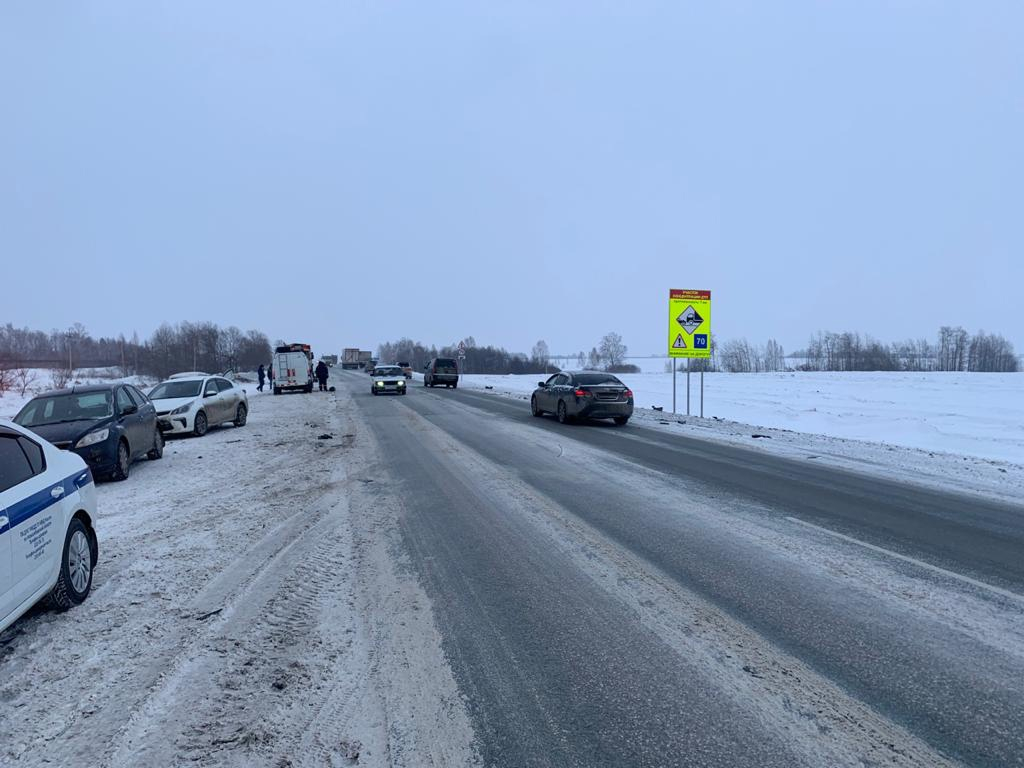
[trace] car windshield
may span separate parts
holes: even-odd
[[[393,366],[383,366],[375,368],[374,375],[385,376],[401,375],[402,373],[401,369]]]
[[[457,371],[456,362],[452,359],[437,359],[435,366],[435,370],[438,372],[449,373],[453,373]]]
[[[108,390],[81,393],[76,393],[35,398],[27,404],[14,419],[16,423],[28,428],[52,424],[83,420],[99,420],[113,415],[112,402],[112,393]]]
[[[622,382],[612,375],[601,373],[585,373],[574,375],[574,380],[576,384],[583,385],[598,385],[603,384],[622,385]]]
[[[188,397],[197,397],[200,392],[202,384],[202,380],[179,380],[177,381],[167,381],[160,384],[155,387],[150,391],[149,396],[152,400],[185,398]]]

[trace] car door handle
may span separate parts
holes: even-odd
[[[62,486],[52,488],[50,493],[51,497],[55,499],[59,499],[63,496],[65,492]]]

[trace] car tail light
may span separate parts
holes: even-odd
[[[633,397],[633,393],[630,389],[626,389],[623,393],[623,395],[626,399],[630,399]]]
[[[590,395],[590,392],[579,388],[577,388],[574,393],[577,398],[582,397],[586,397]]]

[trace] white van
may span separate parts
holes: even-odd
[[[309,344],[291,344],[277,347],[272,361],[271,372],[274,396],[280,394],[284,391],[295,390],[301,390],[309,393],[313,391],[313,382],[312,353]]]

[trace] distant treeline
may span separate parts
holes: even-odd
[[[806,349],[794,353],[786,358],[780,345],[771,339],[764,347],[748,343],[746,339],[730,340],[719,346],[712,341],[712,366],[728,372],[765,372],[787,370],[814,371],[937,371],[1016,372],[1020,370],[1020,362],[1010,341],[998,334],[990,334],[980,331],[972,336],[962,327],[942,326],[934,343],[924,338],[887,344],[855,332],[819,332],[811,338]]]
[[[209,322],[183,322],[176,325],[163,324],[144,342],[135,333],[129,340],[125,336],[93,338],[82,324],[77,323],[69,329],[46,332],[15,327],[10,323],[0,327],[0,368],[11,369],[28,367],[67,370],[83,368],[118,368],[126,375],[141,375],[163,377],[175,372],[193,370],[216,372],[235,370],[250,370],[270,360],[271,349],[268,337],[260,331],[252,330],[244,332],[233,326],[224,328]]]
[[[560,368],[552,362],[548,344],[543,340],[539,340],[532,349],[530,354],[510,352],[500,347],[478,345],[473,336],[463,339],[465,359],[463,369],[469,373],[490,374],[538,374],[559,372]],[[379,360],[386,362],[409,362],[415,370],[420,370],[433,357],[457,357],[459,342],[437,348],[404,338],[397,341],[381,343],[378,348]],[[619,334],[610,331],[588,355],[582,351],[574,358],[578,368],[602,369],[614,372],[640,372],[636,366],[625,363],[627,348]]]
[[[548,364],[546,359],[539,360],[522,353],[509,352],[503,348],[491,346],[478,346],[472,336],[462,340],[466,344],[464,369],[473,373],[505,374],[512,373],[541,373],[546,370],[557,371],[558,369]],[[458,342],[440,347],[425,345],[407,338],[403,338],[396,341],[381,343],[378,348],[378,359],[383,362],[409,362],[415,371],[421,371],[428,361],[436,357],[456,357],[458,353]]]

